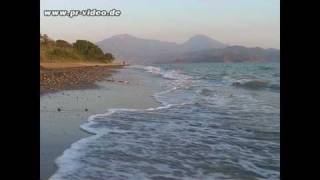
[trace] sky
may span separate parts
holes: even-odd
[[[78,39],[84,39],[95,42],[105,39],[118,34],[128,34],[142,38],[154,39],[172,42],[182,43],[191,37],[195,35],[201,34],[209,36],[219,41],[232,45],[242,45],[250,47],[275,48],[280,48],[280,0],[41,0],[40,18],[40,32],[54,39],[62,39],[72,42]],[[42,15],[44,10],[86,10],[88,9],[109,10],[116,9],[121,11],[121,15],[117,17],[90,17],[80,16],[71,18],[67,17],[50,17]]]

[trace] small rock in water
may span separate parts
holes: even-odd
[[[57,108],[57,111],[60,112],[62,110],[59,108]]]
[[[85,109],[86,113],[88,110],[86,107]]]

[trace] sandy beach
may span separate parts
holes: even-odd
[[[99,113],[104,113],[110,108],[130,108],[141,109],[160,106],[151,96],[160,88],[154,83],[149,81],[141,75],[134,73],[128,69],[124,68],[118,70],[109,77],[105,77],[96,84],[96,88],[76,90],[66,90],[53,93],[48,93],[41,96],[40,100],[41,122],[41,132],[40,163],[41,179],[48,179],[56,170],[56,166],[54,162],[56,158],[62,155],[63,151],[70,147],[71,144],[85,137],[90,136],[91,135],[80,129],[80,125],[87,121],[89,116]],[[107,80],[111,78],[115,81],[113,83]],[[126,81],[130,83],[119,83],[119,82]]]

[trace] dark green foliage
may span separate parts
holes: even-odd
[[[73,45],[74,48],[82,55],[86,58],[89,59],[104,59],[104,55],[102,50],[99,47],[92,43],[88,41],[84,40],[77,40]]]
[[[97,46],[89,41],[83,40],[77,40],[75,43],[71,44],[63,40],[59,40],[55,41],[50,39],[46,34],[40,34],[40,61],[47,62],[66,61],[70,61],[93,62],[99,62],[110,63],[115,59],[113,55],[109,53],[104,54],[102,50]]]
[[[66,48],[72,48],[72,45],[66,41],[62,40],[56,40],[56,45],[57,47]]]
[[[49,38],[46,34],[42,35],[40,33],[40,44],[44,46],[48,46],[46,47],[50,46],[54,46],[55,45],[55,41]]]
[[[71,49],[67,49],[55,47],[51,50],[47,52],[47,57],[51,59],[56,59],[54,58],[63,60],[65,59],[68,60],[80,60],[81,58],[82,57],[77,54]]]
[[[105,53],[105,55],[104,55],[106,59],[108,62],[112,62],[115,58],[114,58],[113,54],[109,53]]]

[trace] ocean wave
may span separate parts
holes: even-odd
[[[195,179],[200,177],[204,179],[232,179],[236,177],[240,179],[248,179],[252,177],[259,177],[263,179],[278,179],[279,174],[278,167],[278,143],[273,143],[268,138],[265,142],[256,140],[255,127],[264,127],[263,122],[247,122],[257,116],[249,105],[256,107],[258,101],[249,95],[230,87],[229,83],[233,81],[232,86],[253,89],[272,88],[276,89],[280,87],[267,81],[256,79],[249,77],[229,80],[227,86],[221,87],[189,76],[176,69],[168,70],[153,66],[131,66],[131,68],[141,69],[149,73],[162,77],[167,86],[165,90],[152,95],[162,105],[158,107],[142,109],[128,109],[122,108],[110,109],[105,113],[90,116],[87,123],[81,125],[81,129],[94,135],[73,143],[56,161],[59,170],[49,179],[53,180],[68,179],[137,179],[182,179]],[[269,120],[274,120],[272,113],[265,116]],[[266,137],[271,139],[275,136],[271,133]],[[265,149],[256,153],[256,149]],[[274,161],[266,161],[270,158]],[[202,158],[200,162],[198,158]]]
[[[166,87],[166,90],[156,93],[153,95],[154,99],[163,105],[176,104],[181,104],[192,103],[193,97],[186,97],[184,93],[184,91],[191,88],[196,81],[193,77],[185,74],[179,70],[178,69],[174,69],[166,70],[162,68],[153,66],[149,66],[137,65],[136,66],[132,66],[132,68],[141,69],[146,71],[146,72],[154,74],[159,76],[166,80],[169,80],[164,82],[163,86]]]
[[[266,66],[258,66],[258,69],[263,70],[269,71],[270,70],[274,70],[275,68],[276,67]]]
[[[280,77],[280,73],[274,73],[273,76],[276,77]]]
[[[145,179],[163,179],[167,178],[174,179],[219,179],[224,177],[244,179],[249,178],[248,173],[255,177],[259,176],[263,179],[277,179],[278,174],[277,170],[270,170],[259,167],[267,162],[264,157],[274,156],[273,149],[278,145],[267,142],[257,141],[254,134],[229,125],[239,123],[234,118],[238,116],[230,114],[228,118],[224,118],[222,122],[217,119],[213,121],[210,116],[204,114],[199,120],[199,115],[194,113],[198,110],[193,106],[181,106],[169,105],[144,110],[128,109],[111,109],[107,113],[94,115],[89,118],[93,124],[86,124],[95,129],[97,134],[81,140],[73,144],[56,162],[59,168],[57,173],[50,180],[69,179],[75,180],[90,179],[130,179],[134,180]],[[263,148],[269,150],[258,155],[252,153],[257,148]],[[222,166],[226,171],[220,172]],[[185,114],[176,113],[181,111]],[[233,174],[234,171],[239,174]],[[88,129],[85,125],[84,128]]]
[[[204,96],[215,96],[217,94],[216,90],[208,89],[209,88],[204,88],[200,90],[199,94],[200,94]]]
[[[181,71],[177,70],[164,70],[159,67],[151,66],[135,65],[136,66],[131,66],[132,68],[143,69],[153,74],[160,75],[164,78],[166,79],[177,80],[191,80],[192,78],[193,77],[183,74]]]
[[[95,142],[99,142],[99,138],[110,133],[128,133],[128,131],[115,128],[111,128],[109,127],[105,128],[101,127],[101,123],[109,121],[110,120],[105,118],[112,115],[116,113],[127,113],[140,112],[140,113],[152,111],[156,111],[171,108],[177,106],[181,106],[185,105],[184,103],[182,104],[168,104],[161,106],[153,108],[142,109],[138,109],[116,108],[110,109],[105,113],[92,115],[88,118],[87,122],[81,125],[81,129],[93,135],[83,139],[82,139],[72,144],[69,148],[64,151],[62,155],[55,160],[56,165],[58,166],[58,170],[48,180],[55,180],[70,179],[74,180],[76,179],[83,180],[84,175],[79,170],[86,167],[85,159],[82,159],[87,156],[86,151],[90,146],[95,145]],[[139,179],[138,176],[131,175],[131,179]],[[99,176],[97,173],[95,176]],[[103,177],[107,177],[105,174]],[[115,179],[121,179],[120,177]]]
[[[89,148],[93,142],[97,141],[100,137],[109,133],[126,133],[127,131],[123,130],[106,128],[102,128],[99,124],[106,120],[106,117],[113,115],[117,113],[143,112],[156,111],[171,108],[177,106],[182,106],[188,103],[180,103],[172,104],[162,99],[166,94],[176,90],[178,87],[174,87],[171,89],[167,90],[154,94],[155,99],[163,105],[154,108],[138,109],[116,108],[108,109],[108,111],[104,113],[92,115],[88,118],[87,122],[81,125],[80,128],[86,132],[93,135],[86,138],[80,140],[72,144],[69,148],[64,151],[62,155],[55,160],[56,165],[58,166],[58,170],[49,178],[50,180],[73,179],[83,179],[83,174],[79,173],[79,169],[85,168],[85,163],[78,161],[83,161],[82,157],[86,157],[86,153],[85,149]],[[153,73],[158,74],[161,70],[154,67],[147,67],[148,71]],[[131,177],[135,180],[136,178]]]
[[[272,90],[279,91],[280,89],[280,84],[270,84],[269,88]]]
[[[259,89],[268,88],[269,86],[269,81],[264,80],[252,79],[243,79],[245,80],[240,80],[232,83],[232,86],[245,88],[247,89],[251,89],[255,90]]]
[[[76,175],[76,171],[81,167],[77,166],[82,163],[77,162],[80,157],[85,156],[83,150],[90,143],[95,141],[101,136],[108,133],[120,133],[123,131],[115,129],[111,130],[108,128],[103,128],[99,127],[99,123],[104,122],[105,118],[112,115],[116,113],[130,112],[155,111],[170,108],[181,105],[187,104],[187,102],[170,103],[169,101],[166,101],[165,95],[174,91],[182,87],[185,82],[191,80],[192,77],[183,74],[177,70],[164,70],[158,67],[150,66],[145,66],[138,65],[134,66],[131,66],[131,68],[142,69],[150,73],[164,77],[162,78],[174,81],[170,83],[173,86],[167,90],[157,93],[153,95],[156,100],[162,104],[161,106],[155,108],[139,109],[135,109],[117,108],[109,109],[106,113],[91,115],[88,119],[87,123],[80,125],[81,129],[93,135],[89,137],[82,139],[72,144],[70,148],[64,151],[63,155],[56,159],[56,163],[58,167],[57,172],[49,180],[57,180],[66,178],[69,179],[77,179]]]

